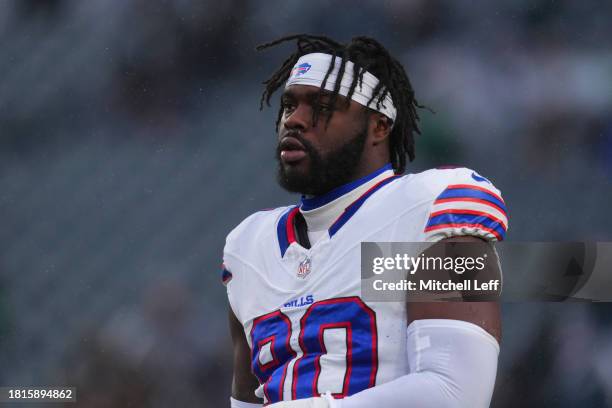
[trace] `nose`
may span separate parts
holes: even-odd
[[[294,109],[286,118],[283,125],[287,130],[298,130],[305,131],[309,126],[312,120],[312,112],[308,105],[303,103],[299,103]]]

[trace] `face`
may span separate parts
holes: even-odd
[[[311,195],[323,194],[358,177],[368,134],[368,117],[365,107],[351,100],[347,107],[346,98],[338,94],[335,106],[330,106],[329,93],[324,93],[319,102],[319,115],[316,123],[313,123],[313,111],[319,87],[292,85],[286,89],[281,98],[283,111],[278,130],[279,140],[276,155],[279,163],[278,178],[280,185],[288,191]],[[332,119],[326,124],[329,117],[333,111]]]

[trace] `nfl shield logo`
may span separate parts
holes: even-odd
[[[298,267],[297,277],[304,279],[310,272],[311,270],[311,262],[310,258],[306,257],[305,259],[301,261]]]

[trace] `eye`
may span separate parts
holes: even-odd
[[[283,110],[285,113],[293,111],[295,108],[295,104],[291,101],[284,100],[282,101],[281,102],[281,106]]]
[[[325,104],[320,104],[319,107],[319,112],[323,114],[328,114],[332,112],[333,111],[333,107],[331,105]]]

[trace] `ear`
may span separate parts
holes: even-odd
[[[371,114],[370,121],[370,130],[371,140],[373,145],[377,145],[386,141],[388,138],[391,131],[391,120],[381,113],[376,112]]]

